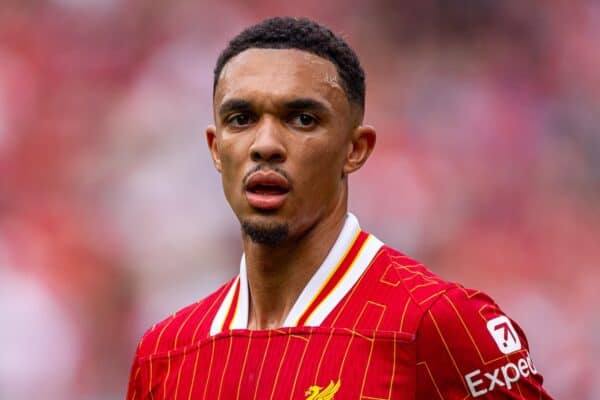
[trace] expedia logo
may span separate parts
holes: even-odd
[[[531,374],[537,374],[538,372],[535,368],[527,351],[527,357],[518,359],[516,363],[510,362],[502,366],[497,368],[491,372],[483,372],[478,369],[465,375],[465,379],[468,387],[473,397],[478,397],[492,391],[498,387],[505,387],[510,390],[513,384],[523,377],[527,377]]]

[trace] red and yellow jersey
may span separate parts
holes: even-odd
[[[302,292],[280,330],[247,330],[249,297],[246,270],[243,256],[239,275],[206,298],[178,312],[150,329],[139,343],[132,369],[127,400],[156,399],[372,399],[463,399],[478,398],[551,399],[542,387],[542,378],[532,361],[524,334],[485,294],[442,280],[422,265],[384,245],[375,237],[361,230],[355,218],[349,214],[341,234],[323,263]]]

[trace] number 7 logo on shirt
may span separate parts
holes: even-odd
[[[500,351],[504,354],[508,354],[521,349],[521,343],[517,334],[508,317],[504,316],[499,316],[487,322],[487,328],[497,345]]]

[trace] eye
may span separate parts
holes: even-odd
[[[246,113],[237,113],[230,116],[226,119],[226,123],[231,126],[234,127],[240,128],[241,127],[245,127],[251,124],[252,122],[252,117],[250,114]]]
[[[301,113],[296,115],[293,115],[290,121],[293,126],[306,129],[307,128],[312,128],[316,126],[318,122],[317,118],[309,114],[305,113]]]

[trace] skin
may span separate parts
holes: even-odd
[[[372,127],[361,125],[362,113],[358,106],[349,101],[342,87],[334,64],[314,54],[294,49],[249,49],[232,58],[224,67],[217,83],[213,102],[215,123],[206,129],[206,137],[215,167],[220,172],[225,196],[238,219],[258,226],[269,227],[285,224],[289,227],[289,236],[277,246],[258,245],[242,232],[250,291],[249,329],[268,329],[280,327],[303,289],[327,255],[343,226],[347,210],[348,189],[347,176],[364,164],[374,147],[376,134]],[[291,187],[282,205],[274,210],[255,209],[249,204],[244,188],[245,176],[259,166],[265,171],[275,171],[287,177]]]

